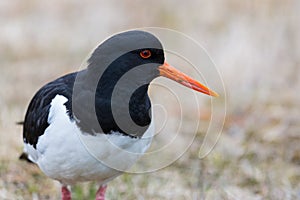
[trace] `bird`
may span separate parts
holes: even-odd
[[[140,30],[130,30],[113,35],[96,47],[87,60],[84,67],[76,72],[64,75],[44,85],[35,93],[28,106],[23,123],[23,136],[24,150],[20,157],[36,164],[45,175],[61,183],[61,200],[72,200],[70,187],[78,182],[94,181],[100,185],[95,195],[95,200],[104,200],[108,182],[120,175],[134,164],[147,150],[151,144],[151,139],[154,134],[154,117],[148,92],[150,83],[156,78],[162,76],[175,81],[186,87],[205,94],[216,97],[217,93],[168,64],[165,60],[165,53],[161,42],[154,34]]]

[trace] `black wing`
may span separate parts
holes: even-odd
[[[23,126],[23,138],[24,142],[32,145],[35,149],[39,136],[43,135],[45,129],[49,126],[48,121],[48,117],[52,99],[59,94],[65,96],[68,100],[65,105],[69,114],[70,118],[72,118],[72,92],[76,75],[78,73],[71,73],[55,80],[49,83],[44,86],[35,94],[30,103],[27,110]]]

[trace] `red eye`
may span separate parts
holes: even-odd
[[[149,50],[143,50],[140,52],[140,56],[144,59],[146,59],[150,57],[151,55],[151,51]]]

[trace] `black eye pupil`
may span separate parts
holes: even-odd
[[[140,56],[145,59],[150,57],[151,55],[151,51],[149,50],[144,50],[140,52]]]

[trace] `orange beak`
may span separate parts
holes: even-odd
[[[211,96],[218,97],[219,95],[215,92],[212,90],[211,90],[202,84],[183,73],[171,66],[167,63],[165,62],[164,64],[158,67],[160,75],[173,80],[187,87],[192,89],[203,93]]]

